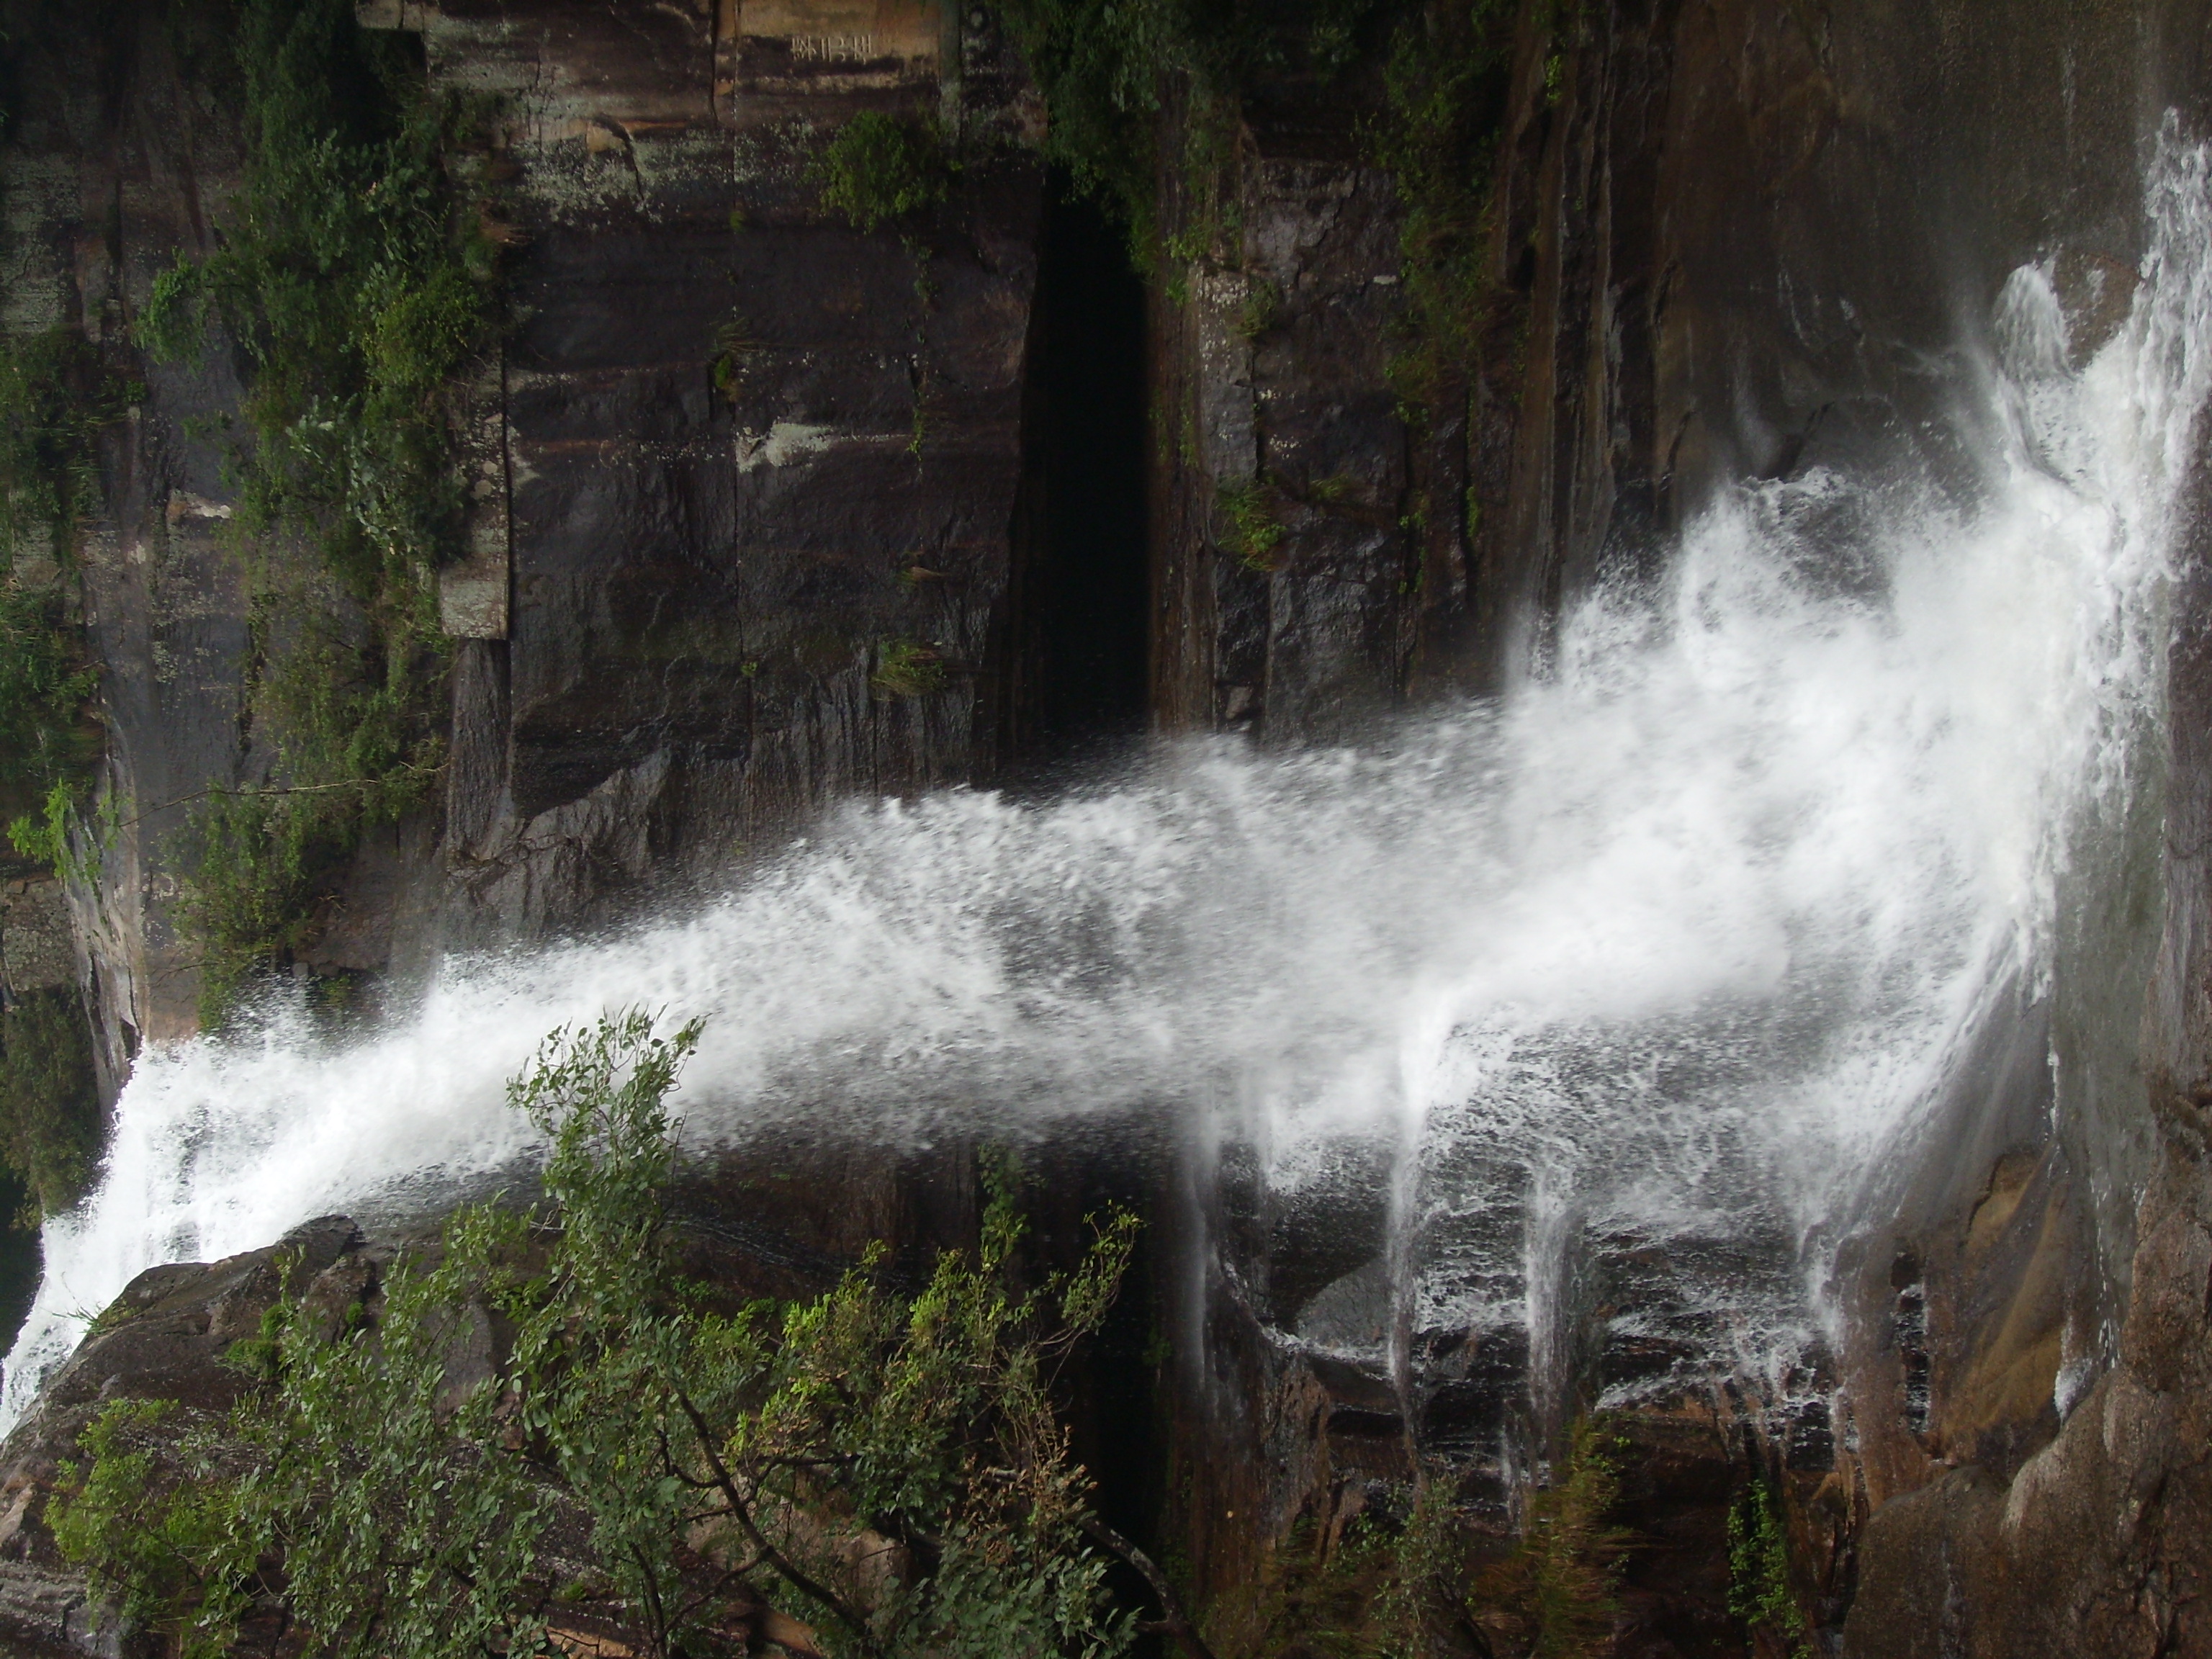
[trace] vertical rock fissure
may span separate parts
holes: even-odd
[[[1000,763],[1021,768],[1066,760],[1141,732],[1147,715],[1148,601],[1144,286],[1131,265],[1124,229],[1056,175],[1048,191],[1023,410],[1023,483],[1001,647]]]

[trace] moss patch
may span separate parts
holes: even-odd
[[[857,230],[871,232],[880,223],[922,211],[945,199],[953,167],[935,124],[925,120],[901,119],[872,110],[855,116],[839,129],[810,170],[823,207],[845,217]]]

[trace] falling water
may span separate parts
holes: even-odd
[[[1663,580],[1600,589],[1562,622],[1555,672],[1503,700],[1411,718],[1369,747],[1275,756],[1218,740],[1165,748],[1130,775],[1036,805],[969,791],[848,810],[715,902],[612,939],[448,963],[404,1020],[344,1042],[278,1009],[252,1031],[144,1053],[120,1102],[103,1184],[78,1212],[47,1224],[46,1283],[6,1369],[10,1418],[97,1310],[149,1263],[257,1247],[317,1212],[406,1205],[531,1155],[501,1088],[550,1026],[633,1003],[711,1019],[684,1090],[689,1134],[702,1144],[797,1121],[912,1141],[949,1129],[1030,1133],[1133,1104],[1253,1146],[1279,1188],[1327,1180],[1346,1145],[1388,1147],[1398,1170],[1389,1279],[1411,1329],[1516,1325],[1549,1364],[1575,1237],[1701,1241],[1715,1249],[1696,1325],[1717,1364],[1759,1364],[1817,1322],[1822,1246],[1942,1097],[1946,1080],[1986,1021],[2047,990],[2052,932],[2077,849],[2127,808],[2158,708],[2161,591],[2190,428],[2206,386],[2212,266],[2206,155],[2166,135],[2148,181],[2152,243],[2128,324],[2077,369],[2047,268],[2015,272],[1996,305],[1994,356],[1970,419],[1982,475],[1971,490],[1812,473],[1732,493],[1691,527]]]

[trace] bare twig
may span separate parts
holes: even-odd
[[[788,1560],[762,1532],[716,1450],[711,1428],[684,1391],[678,1389],[675,1397],[698,1437],[701,1449],[732,1512],[765,1562],[789,1583],[829,1608],[851,1632],[869,1654],[877,1655],[881,1651],[864,1619],[841,1597]]]
[[[1143,1576],[1159,1601],[1164,1615],[1156,1627],[1176,1638],[1191,1659],[1214,1659],[1163,1572],[1146,1553],[1093,1514],[1085,1516],[1080,1525],[1086,1534]]]
[[[221,794],[247,794],[267,797],[324,793],[349,789],[363,789],[380,786],[401,775],[434,777],[446,769],[444,763],[434,767],[401,766],[388,777],[341,780],[330,783],[232,787],[219,785],[197,790],[149,807],[131,818],[117,821],[112,827],[113,830],[134,827],[154,815],[191,802]]]

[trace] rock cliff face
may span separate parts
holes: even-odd
[[[471,552],[441,592],[455,649],[442,796],[363,853],[300,969],[404,978],[449,949],[541,939],[678,900],[840,799],[987,779],[1123,718],[1286,745],[1340,739],[1419,699],[1540,675],[1559,611],[1603,577],[1636,573],[1730,482],[1835,463],[1965,486],[1942,434],[2004,274],[2048,258],[2082,349],[2110,333],[2140,253],[2139,160],[2164,111],[2206,122],[2212,22],[2195,0],[2027,3],[1616,0],[1575,14],[1529,0],[1510,27],[1486,204],[1484,332],[1415,422],[1399,409],[1406,202],[1369,138],[1389,95],[1373,64],[1341,82],[1264,81],[1230,125],[1224,208],[1171,159],[1160,179],[1164,234],[1206,227],[1213,252],[1138,290],[1099,226],[1054,197],[1031,151],[1036,106],[990,15],[889,0],[714,0],[699,6],[555,0],[379,0],[363,21],[418,35],[433,83],[501,97],[499,173],[517,209],[514,333],[472,393]],[[2112,965],[2023,1019],[1850,1258],[1854,1340],[1814,1379],[1833,1419],[1717,1389],[1653,1401],[1629,1420],[1624,1511],[1638,1531],[1615,1651],[1637,1656],[1747,1651],[1728,1607],[1727,1508],[1755,1469],[1784,1491],[1802,1595],[1830,1650],[1859,1656],[2212,1652],[2205,1613],[2212,1211],[2203,1115],[2212,1082],[2205,849],[2212,835],[2212,583],[2200,548],[2176,596],[2172,766],[2105,939]],[[1300,1334],[1375,1313],[1385,1177],[1346,1182],[1324,1214],[1270,1193],[1238,1149],[1123,1180],[1150,1198],[1163,1328],[1186,1334],[1157,1424],[1164,1463],[1116,1497],[1177,1540],[1201,1596],[1244,1582],[1302,1521],[1330,1528],[1432,1455],[1453,1458],[1504,1533],[1519,1468],[1563,1426],[1529,1392],[1530,1346],[1426,1331],[1396,1370],[1326,1358]],[[111,1089],[141,1042],[188,1030],[197,984],[170,921],[187,804],[258,763],[240,717],[248,617],[220,537],[231,499],[203,416],[236,395],[223,365],[149,372],[146,400],[111,437],[84,563],[119,828],[96,884],[68,895]],[[123,3],[13,31],[18,110],[3,158],[11,330],[68,320],[112,349],[161,266],[208,246],[240,166],[236,131],[204,71],[216,43]],[[832,1166],[815,1184],[872,1201],[824,1208],[750,1178],[742,1161],[697,1201],[775,1286],[807,1285],[882,1231],[911,1243],[959,1233],[973,1195],[943,1167]],[[806,169],[825,130],[862,109],[932,110],[971,157],[943,209],[901,234],[861,234],[822,212]],[[23,1522],[116,1335],[91,1343],[9,1456],[22,1601],[71,1643],[83,1627]],[[0,915],[8,975],[55,973],[33,897]],[[1650,1360],[1598,1327],[1569,1396]],[[132,1290],[200,1310],[251,1262]],[[1668,1263],[1600,1259],[1623,1294],[1665,1297]],[[1115,549],[1099,526],[1140,487],[1150,544]],[[1102,1382],[1086,1433],[1147,1414]],[[1171,100],[1160,117],[1170,159],[1201,117]],[[902,683],[886,653],[915,648],[940,672]],[[1068,1189],[1108,1178],[1073,1158]]]
[[[507,165],[526,239],[510,274],[522,322],[507,352],[486,511],[505,533],[487,536],[482,568],[447,580],[449,616],[473,581],[495,596],[458,623],[471,636],[455,677],[454,764],[441,848],[449,939],[529,939],[605,917],[686,875],[717,871],[833,799],[959,782],[989,771],[993,623],[1006,594],[1042,183],[1036,166],[989,143],[1009,116],[997,47],[921,5],[886,6],[871,32],[847,34],[834,8],[668,9],[633,18],[601,5],[400,8],[389,21],[422,31],[433,83],[498,93],[514,112]],[[862,235],[824,216],[804,174],[815,136],[864,108],[943,110],[975,146],[951,202],[911,235]],[[939,653],[945,689],[902,696],[871,683],[886,649],[904,642]]]
[[[363,21],[418,35],[434,87],[496,97],[501,145],[489,164],[515,213],[507,273],[518,325],[475,386],[463,437],[472,474],[469,558],[443,574],[441,611],[455,644],[444,798],[362,851],[344,893],[299,954],[301,972],[406,974],[446,947],[532,939],[609,919],[773,841],[831,799],[966,781],[995,767],[1012,534],[1042,198],[1041,168],[1002,139],[1022,118],[999,42],[920,6],[891,6],[854,32],[841,11],[539,5],[369,9]],[[208,421],[235,398],[228,366],[140,366],[122,335],[162,268],[210,248],[240,163],[209,8],[120,5],[91,15],[28,6],[13,49],[18,100],[4,164],[15,329],[72,324],[144,373],[148,396],[110,440],[102,506],[85,546],[86,605],[102,665],[114,834],[96,888],[75,896],[112,1090],[139,1041],[190,1030],[198,975],[173,944],[173,908],[190,804],[266,769],[262,737],[240,723],[249,645],[246,596],[219,542],[233,501]],[[805,171],[823,133],[870,107],[943,114],[975,155],[945,206],[908,235],[861,235],[819,210]],[[874,683],[887,649],[922,648],[939,669],[909,696]]]

